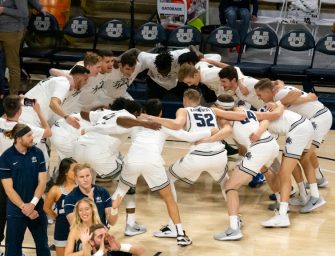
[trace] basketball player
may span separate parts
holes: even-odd
[[[92,126],[86,128],[84,134],[80,136],[74,146],[74,156],[77,161],[85,161],[92,165],[92,167],[100,178],[109,178],[114,179],[119,176],[122,169],[122,160],[119,151],[119,147],[128,137],[129,129],[121,126],[118,124],[129,125],[130,127],[139,125],[150,128],[158,129],[159,126],[150,122],[142,121],[135,118],[134,114],[140,115],[141,110],[140,106],[134,102],[121,98],[117,98],[112,105],[112,110],[94,111],[88,112],[90,113],[81,112],[82,117],[90,121]],[[145,227],[136,223],[135,220],[135,194],[134,190],[129,190],[129,193],[126,195],[125,200],[127,215],[127,222],[125,234],[129,236],[137,235],[146,232]]]
[[[183,130],[175,131],[162,127],[162,129],[155,131],[146,128],[136,127],[131,130],[131,137],[132,143],[128,151],[125,161],[124,167],[121,173],[119,185],[113,195],[112,198],[119,196],[123,197],[129,189],[131,187],[135,188],[139,176],[142,175],[150,187],[151,191],[159,191],[160,195],[165,202],[171,219],[176,226],[177,232],[177,245],[186,246],[192,243],[192,242],[186,235],[182,227],[177,204],[173,197],[166,172],[164,166],[164,161],[161,156],[164,143],[168,136],[172,136],[179,139],[193,142],[210,135],[209,129],[206,131],[202,131],[195,133],[189,133]],[[149,99],[145,105],[145,113],[149,115],[158,116],[162,116],[162,104],[160,100],[156,99]]]
[[[79,89],[81,90],[76,91],[69,96],[67,98],[63,105],[65,109],[71,109],[71,112],[80,112],[83,107],[90,108],[87,110],[90,110],[95,101],[95,96],[102,85],[103,78],[102,69],[102,62],[103,58],[96,53],[90,52],[86,52],[85,56],[83,61],[78,62],[76,65],[80,65],[85,67],[90,71],[88,77],[87,82]],[[71,70],[62,70],[53,68],[48,72],[53,76],[58,76],[56,77],[63,76],[68,77]]]
[[[73,67],[68,78],[64,77],[55,77],[46,79],[41,81],[25,94],[25,97],[32,99],[36,99],[39,103],[44,114],[49,124],[53,124],[54,121],[60,118],[64,118],[69,124],[78,129],[80,127],[78,121],[74,117],[68,116],[72,111],[69,109],[64,109],[62,105],[66,99],[72,93],[79,90],[86,83],[88,78],[89,70],[82,66],[76,65],[78,66]],[[31,124],[36,126],[41,127],[41,125],[38,117],[31,107],[24,106],[22,109],[23,110],[20,119],[22,122]]]
[[[257,175],[263,167],[270,168],[273,161],[278,155],[279,151],[279,146],[271,134],[265,130],[264,131],[255,142],[251,142],[250,136],[262,126],[267,124],[259,123],[256,113],[250,110],[246,110],[239,108],[235,108],[233,112],[213,108],[213,110],[217,116],[225,119],[236,120],[231,124],[233,131],[233,138],[241,145],[246,148],[247,152],[239,164],[236,165],[225,185],[225,191],[227,199],[227,203],[230,225],[228,229],[221,233],[214,235],[214,239],[222,241],[238,240],[243,237],[241,230],[241,222],[238,216],[239,210],[239,201],[238,190],[242,185],[251,181],[253,177]],[[227,96],[229,101],[223,103],[224,108],[228,110],[234,108],[234,104],[232,96]],[[209,138],[201,140],[203,142],[210,142],[221,138],[221,132],[218,133]]]
[[[198,179],[202,172],[206,171],[212,176],[214,180],[220,184],[224,196],[224,184],[227,171],[226,165],[227,163],[227,155],[224,144],[219,141],[209,143],[205,143],[191,146],[190,150],[183,158],[176,161],[169,169],[169,178],[172,192],[177,202],[177,196],[175,190],[174,183],[177,179],[183,181],[189,184],[193,184]],[[149,118],[160,123],[165,127],[176,130],[183,129],[192,132],[201,131],[210,128],[219,128],[214,112],[210,108],[199,106],[201,96],[197,90],[189,89],[184,92],[183,104],[184,108],[177,109],[176,115],[176,119],[166,119],[153,116],[149,116]],[[168,225],[164,226],[160,231],[154,233],[154,236],[159,237],[176,237],[177,233],[176,229],[172,221],[170,220]],[[231,129],[229,125],[221,126],[222,132],[227,137],[230,135]]]
[[[274,130],[276,130],[278,134],[286,132],[287,137],[286,142],[286,148],[280,170],[280,176],[281,186],[279,215],[275,216],[268,221],[262,223],[264,227],[289,226],[290,224],[287,214],[288,201],[291,187],[291,174],[299,159],[306,173],[307,178],[311,188],[311,196],[307,203],[300,210],[301,213],[306,213],[312,211],[326,203],[322,196],[320,196],[315,179],[315,173],[310,159],[315,150],[311,144],[310,149],[309,145],[314,140],[315,134],[309,122],[305,121],[305,117],[289,112],[285,112],[283,120],[279,120],[270,126]],[[263,79],[254,86],[258,96],[266,102],[271,102],[275,98],[274,89],[274,83],[268,79]],[[303,154],[304,150],[309,149],[309,150]],[[284,130],[290,127],[288,131]]]

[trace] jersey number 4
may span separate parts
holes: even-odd
[[[242,124],[246,124],[250,122],[250,119],[252,119],[256,121],[257,121],[257,119],[254,113],[250,111],[246,111],[247,116],[246,119],[245,119],[242,121],[241,122]]]
[[[213,115],[209,114],[194,114],[194,117],[197,122],[196,123],[197,126],[200,127],[205,127],[203,126],[211,127],[215,127],[215,125]]]

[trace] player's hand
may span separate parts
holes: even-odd
[[[72,116],[68,116],[66,119],[66,122],[75,128],[78,129],[80,128],[79,120],[76,118]]]
[[[260,138],[260,134],[259,136],[258,132],[253,132],[249,137],[251,142],[255,142],[259,140]]]
[[[267,104],[266,102],[266,109],[271,112],[272,111],[277,107],[276,103],[272,102],[268,102]]]
[[[35,209],[28,217],[32,220],[33,220],[39,217],[39,215],[37,211]]]
[[[108,250],[117,251],[119,251],[121,247],[121,246],[120,242],[116,240],[116,238],[112,235],[108,233],[106,233],[105,238],[108,242],[108,247],[107,245]]]
[[[210,140],[210,136],[209,138],[204,138],[195,142],[194,144],[197,145],[204,143],[209,143],[213,141]]]
[[[161,128],[161,124],[158,123],[150,120],[148,120],[144,122],[144,127],[147,128],[155,130],[159,130]]]
[[[114,209],[119,208],[120,205],[123,199],[123,198],[122,196],[118,194],[116,198],[112,201],[112,206]]]
[[[80,134],[83,135],[86,133],[85,130],[86,129],[81,129]]]
[[[21,210],[24,215],[28,216],[34,211],[35,205],[31,203],[26,203],[22,206]]]

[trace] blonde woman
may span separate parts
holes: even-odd
[[[83,249],[83,245],[87,246],[87,235],[89,231],[90,226],[94,224],[101,224],[97,208],[94,202],[90,198],[85,197],[77,202],[74,209],[74,219],[70,227],[70,233],[69,233],[64,255],[67,256],[83,256],[84,254],[82,250]]]

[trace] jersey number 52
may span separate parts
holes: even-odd
[[[196,123],[197,126],[200,127],[205,127],[203,126],[211,127],[215,127],[215,125],[213,115],[209,114],[194,114],[194,117],[197,122]]]

